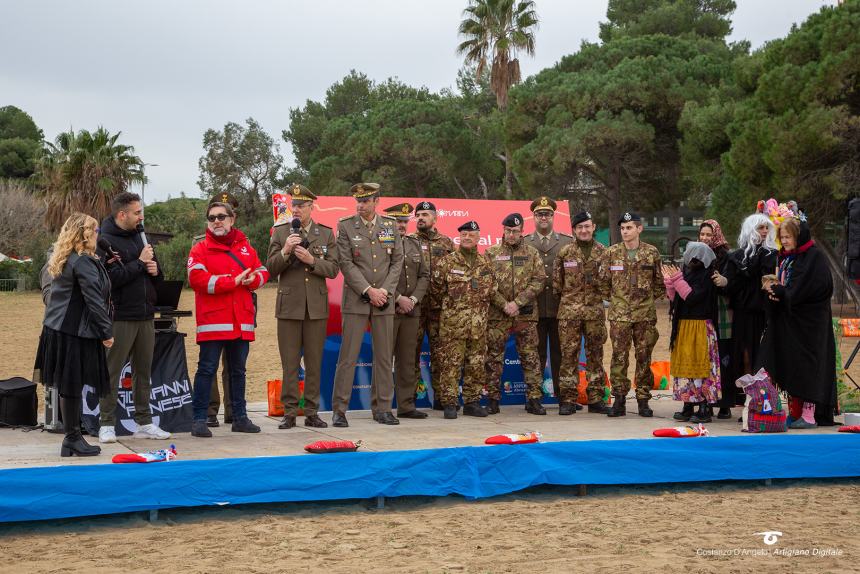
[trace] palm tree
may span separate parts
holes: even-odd
[[[490,64],[490,86],[496,98],[498,108],[503,112],[507,109],[507,99],[509,88],[522,80],[518,56],[520,50],[533,57],[535,49],[535,33],[538,23],[534,0],[471,0],[469,5],[463,12],[464,20],[460,23],[459,32],[464,39],[457,48],[457,54],[465,54],[465,62],[476,66],[476,75],[479,79],[486,68]],[[506,148],[505,157],[505,175],[506,197],[512,198],[513,178],[510,153]]]
[[[134,152],[133,146],[116,143],[122,132],[112,134],[100,126],[95,132],[81,130],[76,133],[72,130],[58,134],[54,143],[46,142],[33,177],[40,194],[44,197],[47,205],[46,223],[51,230],[58,230],[71,212],[80,211],[100,219],[109,214],[111,201],[117,194],[127,190],[134,183],[145,183],[144,163]]]

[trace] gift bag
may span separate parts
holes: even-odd
[[[579,370],[579,381],[577,388],[578,393],[577,402],[582,405],[588,405],[588,397],[587,393],[588,381],[587,372],[584,370]],[[604,390],[603,402],[606,404],[611,404],[611,386],[607,375]]]
[[[736,380],[736,386],[742,388],[746,396],[746,400],[742,414],[742,432],[765,433],[783,432],[787,431],[786,415],[779,393],[771,381],[768,373],[763,368],[753,375],[745,375]]]
[[[670,375],[670,361],[653,361],[650,366],[653,376],[653,390],[664,390],[669,387]]]
[[[266,381],[267,383],[268,416],[276,417],[280,417],[284,416],[284,408],[281,402],[282,382],[280,379]],[[298,416],[303,416],[304,398],[304,380],[298,380],[299,392],[299,407]]]

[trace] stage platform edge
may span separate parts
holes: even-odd
[[[697,438],[567,441],[530,444],[288,456],[177,461],[167,463],[72,465],[0,470],[0,522],[32,521],[200,506],[335,500],[383,497],[459,495],[471,499],[492,497],[540,485],[620,485],[769,479],[844,478],[860,476],[860,436],[835,433],[831,435],[759,435]]]

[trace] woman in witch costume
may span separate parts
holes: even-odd
[[[676,420],[700,423],[712,421],[710,404],[718,403],[721,397],[720,366],[716,326],[717,306],[717,290],[712,277],[715,254],[709,246],[700,242],[689,242],[685,249],[683,271],[669,265],[663,265],[663,276],[671,306],[672,329],[670,338],[671,366],[674,399],[684,403],[683,410],[674,414]],[[693,412],[697,405],[699,410]]]
[[[743,375],[755,373],[753,368],[766,323],[765,310],[768,296],[762,289],[762,276],[775,273],[778,249],[775,239],[776,232],[773,222],[764,214],[756,213],[744,218],[738,240],[738,249],[730,253],[724,272],[726,283],[725,291],[729,296],[732,313],[732,342],[730,370],[722,372],[734,388],[729,397],[725,396],[728,390],[724,385],[724,404],[727,398],[737,405],[743,405],[746,397],[742,390],[734,386],[735,381]]]
[[[806,222],[789,217],[779,226],[779,237],[782,247],[779,253],[779,264],[776,277],[764,276],[762,289],[768,294],[769,301],[767,322],[757,363],[766,369],[777,386],[788,393],[792,430],[833,425],[833,413],[836,402],[835,343],[832,330],[831,299],[833,288],[831,272],[823,255],[815,245]]]

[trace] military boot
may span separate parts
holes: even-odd
[[[526,411],[531,414],[538,415],[546,415],[546,411],[542,404],[540,399],[528,399],[526,406]]]
[[[574,403],[568,402],[563,402],[559,404],[559,410],[558,414],[564,416],[568,415],[572,415],[576,413],[576,409]]]
[[[465,416],[484,417],[488,416],[487,412],[483,406],[481,406],[479,402],[475,401],[473,402],[465,403],[463,406],[463,413]]]
[[[499,399],[488,398],[488,403],[486,408],[486,412],[490,415],[498,414],[500,412]]]
[[[697,411],[690,419],[690,422],[697,423],[708,423],[712,422],[712,418],[711,414],[710,409],[706,402],[700,402]]]
[[[611,407],[606,414],[609,417],[620,417],[626,415],[626,396],[622,395],[613,395],[615,399]]]
[[[610,411],[610,407],[601,401],[602,402],[597,402],[588,404],[588,408],[587,412],[589,413],[606,414]]]
[[[637,399],[638,407],[638,412],[639,416],[644,417],[653,417],[653,410],[649,406],[649,399]]]

